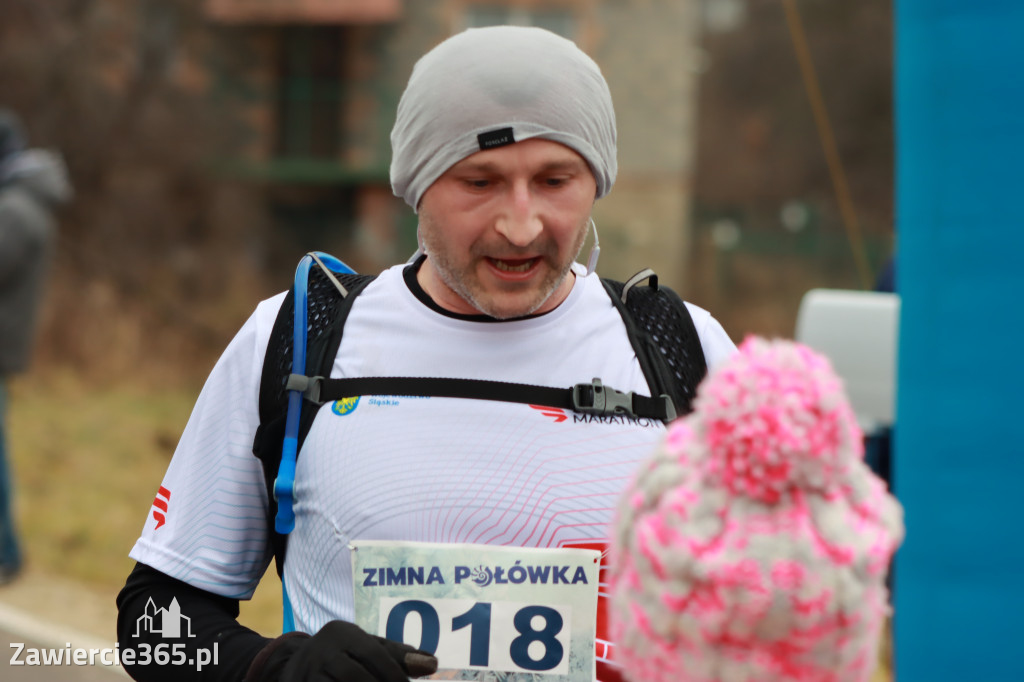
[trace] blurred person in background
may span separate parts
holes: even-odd
[[[864,461],[860,433],[842,386],[827,360],[802,344],[751,337],[699,387],[694,412],[672,424],[659,450],[642,466],[621,500],[611,550],[612,631],[626,676],[634,682],[796,682],[800,681],[867,682],[876,668],[881,632],[890,609],[885,580],[887,567],[904,534],[902,508]]]
[[[7,380],[11,376],[28,368],[46,275],[50,265],[56,234],[55,209],[70,199],[71,191],[63,161],[59,155],[47,150],[26,148],[27,141],[20,118],[10,110],[0,109],[0,585],[12,581],[21,570],[23,559],[19,545],[12,501],[13,481],[7,454],[6,434]]]
[[[220,680],[264,682],[405,680],[403,657],[409,648],[375,638],[353,624],[355,611],[350,542],[365,540],[544,547],[556,554],[571,543],[605,546],[617,494],[663,432],[668,397],[652,390],[618,301],[595,271],[596,241],[586,264],[575,262],[592,227],[593,203],[610,192],[616,176],[616,127],[609,88],[597,64],[570,41],[543,29],[504,26],[467,30],[439,44],[418,61],[402,97],[392,135],[391,188],[418,213],[420,254],[369,281],[351,304],[340,345],[332,354],[331,378],[398,377],[537,387],[561,393],[594,381],[662,406],[661,416],[648,419],[629,414],[573,414],[570,408],[548,410],[503,398],[454,400],[430,393],[398,393],[389,403],[326,401],[316,412],[295,471],[295,516],[282,578],[296,630],[271,639],[238,624],[239,599],[250,599],[270,560],[271,498],[252,444],[261,424],[260,387],[268,346],[281,327],[290,339],[291,322],[278,316],[286,294],[264,301],[223,354],[201,393],[131,557],[138,561],[118,599],[121,652],[168,644],[167,639],[138,631],[155,605],[173,604],[189,617],[195,636],[171,641],[191,652],[219,647],[219,664],[198,674],[184,666],[126,665],[137,680]],[[711,313],[676,299],[689,329],[662,343],[695,350],[679,363],[696,380],[736,349]],[[595,664],[600,682],[621,679],[602,654]],[[598,639],[607,637],[595,612]]]

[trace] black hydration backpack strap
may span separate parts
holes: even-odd
[[[698,385],[707,373],[706,360],[691,316],[682,299],[672,289],[658,285],[657,276],[651,269],[645,269],[623,283],[603,278],[602,282],[624,322],[630,340],[653,395],[668,395],[674,404],[677,415],[682,416],[692,411],[692,403]],[[644,280],[648,280],[648,286],[636,286]]]
[[[281,461],[288,401],[288,381],[292,370],[294,303],[293,291],[289,291],[278,312],[266,351],[260,385],[259,404],[260,425],[254,439],[253,452],[261,462],[268,493],[271,544],[274,551],[278,573],[282,574],[287,536],[275,531],[273,521],[278,512],[273,488]],[[375,277],[370,275],[332,273],[348,292],[345,296],[320,268],[312,268],[309,273],[306,366],[308,376],[329,375],[342,337],[345,321],[356,297]],[[303,409],[298,436],[300,446],[313,422],[317,410]]]
[[[690,411],[696,388],[707,372],[699,338],[684,302],[670,289],[657,286],[657,276],[647,269],[624,283],[601,279],[623,322],[651,390],[651,397],[622,392],[602,384],[598,377],[589,383],[559,388],[495,381],[418,377],[367,377],[338,379],[329,377],[343,334],[344,324],[356,296],[375,278],[371,275],[333,274],[348,292],[345,296],[323,271],[314,267],[309,273],[306,375],[292,374],[294,296],[289,291],[279,311],[273,327],[264,362],[259,399],[260,422],[252,450],[261,461],[268,492],[271,541],[279,575],[283,572],[287,535],[276,533],[272,524],[278,510],[273,488],[280,464],[289,389],[303,391],[305,404],[315,406],[344,398],[365,395],[414,395],[495,400],[564,408],[585,414],[612,415],[656,419],[667,422]],[[308,408],[302,412],[298,437],[299,449],[317,412]],[[648,287],[634,286],[645,279],[651,280]]]

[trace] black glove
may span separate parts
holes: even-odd
[[[437,669],[437,661],[435,657],[405,644],[395,642],[369,634],[354,624],[336,619],[328,623],[314,636],[297,632],[285,634],[273,640],[256,656],[245,677],[245,682],[407,682],[409,676],[418,677],[433,674]]]

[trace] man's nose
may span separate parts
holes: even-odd
[[[496,221],[495,229],[515,246],[524,247],[532,243],[540,234],[543,228],[543,223],[540,217],[539,208],[526,183],[515,183],[511,187],[505,204]]]

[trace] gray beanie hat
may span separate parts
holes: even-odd
[[[615,117],[609,89],[596,63],[569,40],[543,29],[530,27],[494,26],[467,30],[445,40],[418,60],[400,101],[391,139],[393,153],[390,174],[393,191],[416,210],[425,191],[450,167],[473,153],[531,138],[547,139],[569,146],[587,161],[597,182],[597,199],[609,193],[617,174]]]

